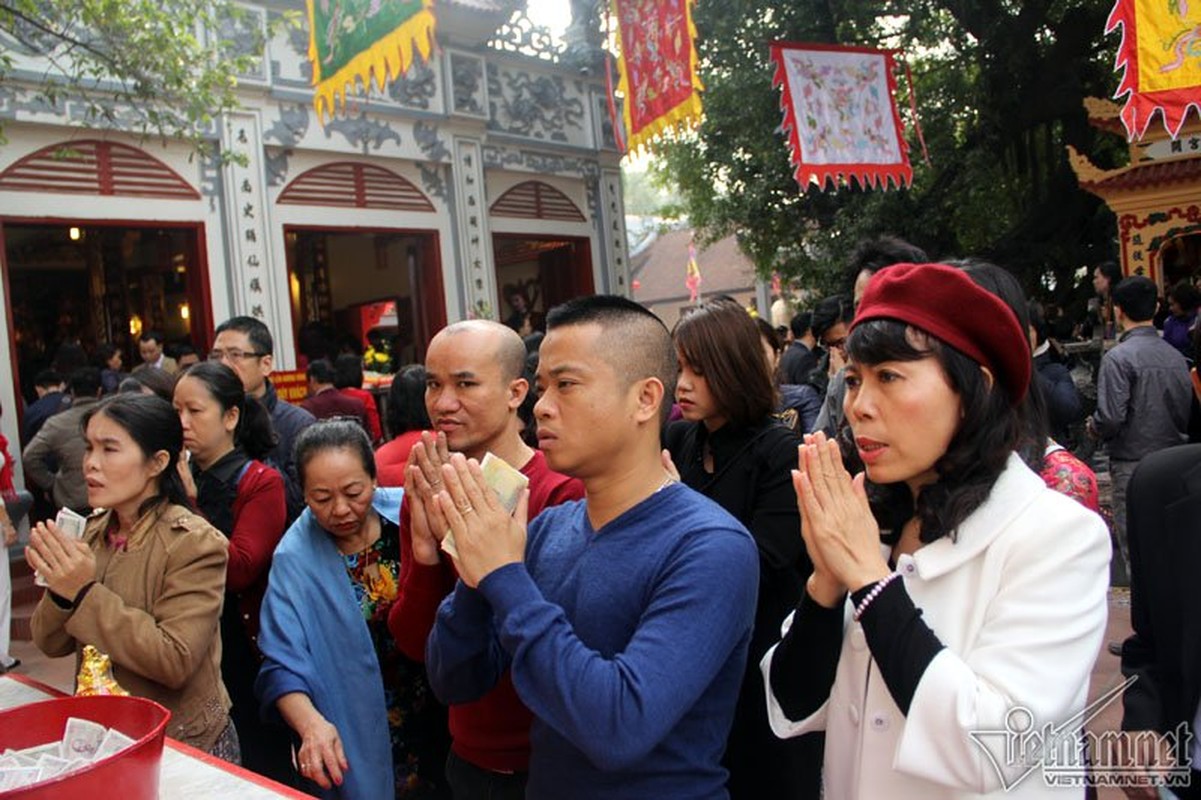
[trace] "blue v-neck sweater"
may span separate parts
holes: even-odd
[[[489,574],[474,591],[461,582],[443,603],[427,646],[427,667],[435,693],[446,703],[461,703],[480,698],[508,667],[519,696],[535,714],[527,798],[725,797],[726,772],[720,763],[735,710],[756,604],[758,557],[754,542],[741,524],[713,502],[679,483],[666,487],[595,532],[587,519],[585,500],[544,510],[530,525],[525,563],[508,565]]]

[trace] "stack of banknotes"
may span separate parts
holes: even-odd
[[[118,731],[89,720],[71,717],[67,720],[62,739],[19,750],[6,750],[0,757],[0,792],[18,789],[81,769],[103,759],[108,758],[135,744],[135,740]]]
[[[502,459],[488,452],[480,463],[481,470],[486,483],[496,493],[501,504],[511,515],[516,508],[522,492],[528,487],[529,480],[525,475]],[[442,549],[457,560],[459,557],[452,531],[448,531],[441,544]]]
[[[61,508],[56,516],[55,523],[59,530],[68,537],[82,540],[87,520],[86,518],[68,508]],[[40,574],[35,572],[35,584],[44,588],[48,585],[45,580]]]

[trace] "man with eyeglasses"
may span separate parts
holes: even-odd
[[[850,322],[871,277],[885,267],[899,263],[927,263],[930,259],[922,249],[896,237],[882,236],[861,241],[854,250],[844,273],[846,282],[852,291],[851,301],[847,304],[845,296],[830,298],[824,301],[827,305],[823,313],[821,303],[814,313],[813,332],[819,343],[829,354],[824,404],[815,424],[815,429],[823,431],[833,439],[841,429],[844,421],[843,404],[845,393],[845,342]]]
[[[218,326],[212,350],[208,355],[209,360],[222,362],[234,370],[238,375],[248,396],[258,399],[268,411],[277,437],[277,443],[266,460],[281,472],[285,480],[289,523],[299,515],[305,506],[293,454],[295,440],[303,429],[315,422],[315,417],[304,409],[280,399],[269,378],[273,368],[273,338],[265,324],[249,316],[236,316]]]

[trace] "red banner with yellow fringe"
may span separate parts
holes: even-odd
[[[1114,67],[1123,71],[1122,81],[1114,97],[1128,96],[1120,115],[1129,139],[1142,139],[1156,111],[1162,112],[1166,129],[1174,140],[1178,137],[1190,107],[1201,112],[1201,3],[1184,0],[1118,0],[1106,23],[1106,34],[1123,27],[1122,39]]]
[[[638,151],[664,131],[698,123],[703,111],[699,92],[704,88],[697,74],[696,32],[692,17],[693,0],[613,0],[613,12],[618,22],[616,32],[620,80],[618,88],[624,98],[623,113],[629,151]]]
[[[314,107],[321,120],[332,117],[338,106],[344,106],[347,90],[354,91],[359,83],[365,93],[373,82],[383,92],[388,81],[404,76],[418,55],[425,62],[433,51],[435,23],[432,0],[307,0],[310,41],[309,53],[314,89]]]

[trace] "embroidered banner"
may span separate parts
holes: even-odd
[[[788,137],[795,177],[804,191],[814,182],[822,187],[856,179],[862,187],[886,188],[889,180],[899,187],[911,185],[912,169],[895,100],[894,51],[832,45],[778,42],[771,44],[771,56],[776,68],[773,84],[782,86],[783,129]]]
[[[702,112],[700,93],[703,86],[697,74],[696,31],[690,13],[695,0],[613,0],[613,11],[618,23],[616,32],[620,78],[618,88],[624,97],[623,116],[630,152],[640,150],[663,131],[698,123]]]
[[[310,41],[309,53],[314,89],[314,107],[320,120],[332,117],[338,105],[344,105],[348,86],[353,92],[356,82],[361,83],[365,92],[373,81],[382,92],[388,80],[403,76],[413,62],[415,53],[424,61],[429,59],[434,43],[435,20],[432,0],[307,0]]]
[[[1123,70],[1123,77],[1114,99],[1128,94],[1121,118],[1130,140],[1143,138],[1156,111],[1162,112],[1166,129],[1174,140],[1178,137],[1190,107],[1201,112],[1201,3],[1187,0],[1117,0],[1106,24],[1106,34],[1122,26],[1123,33],[1114,68]]]

